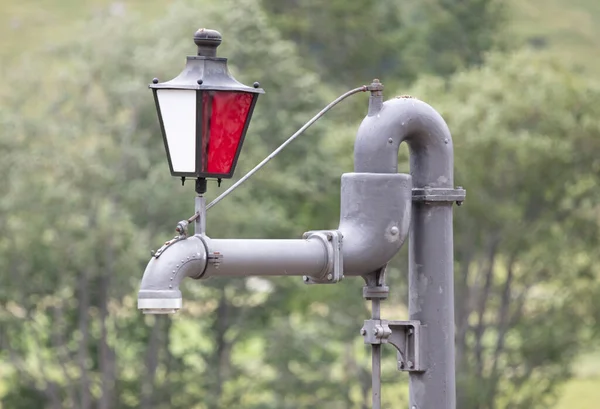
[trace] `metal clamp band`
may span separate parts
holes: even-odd
[[[444,188],[434,188],[427,187],[423,188],[412,188],[412,200],[418,202],[456,202],[460,205],[465,200],[466,194],[466,190],[461,187],[457,187],[456,189]]]

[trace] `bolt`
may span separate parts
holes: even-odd
[[[366,331],[363,327],[360,331],[360,333],[363,337],[364,336],[366,335]]]
[[[373,330],[373,335],[377,335],[378,333],[377,329],[375,327]]]
[[[399,362],[399,365],[400,369],[404,369],[405,367],[405,366],[404,362]]]
[[[254,88],[258,88],[260,87],[260,83],[258,82],[254,82],[253,86]]]
[[[327,233],[326,236],[328,241],[332,241],[333,239],[333,237],[331,233]]]
[[[309,280],[310,280],[308,276],[303,276],[303,281],[305,282],[309,282]]]
[[[463,202],[461,201],[456,201],[456,205],[460,207],[461,206]]]
[[[202,85],[203,84],[203,80],[202,79],[198,79],[197,82],[198,85]]]
[[[327,278],[330,282],[333,278],[333,275],[331,273],[327,275]]]
[[[391,234],[395,236],[395,235],[399,234],[399,230],[398,227],[394,226],[393,226],[390,231]]]
[[[413,328],[409,328],[408,330],[408,334],[411,335],[412,335],[414,331]]]
[[[158,78],[153,78],[152,82],[154,83],[152,84],[156,84],[160,81],[159,80]]]
[[[461,186],[457,186],[457,188],[455,189],[461,190],[464,188]]]
[[[409,368],[413,369],[412,368],[414,367],[414,363],[412,361],[408,361],[407,363]]]
[[[154,251],[156,250],[151,250],[150,252],[152,257],[153,256],[154,256],[156,252]]]

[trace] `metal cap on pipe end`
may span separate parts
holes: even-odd
[[[182,308],[182,298],[138,298],[138,309],[142,310],[143,314],[174,314],[178,310]]]

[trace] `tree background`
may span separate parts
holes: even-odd
[[[148,82],[152,77],[171,78],[181,70],[185,56],[195,50],[190,37],[199,26],[216,28],[225,36],[219,54],[227,57],[235,77],[247,84],[258,80],[268,93],[259,100],[236,174],[240,177],[339,93],[378,77],[385,83],[387,98],[409,93],[435,106],[453,130],[457,183],[469,191],[464,206],[455,210],[455,251],[458,406],[462,409],[555,408],[595,408],[600,365],[598,334],[600,314],[599,233],[600,109],[599,58],[593,53],[600,11],[593,1],[552,0],[534,12],[531,5],[501,0],[346,0],[342,1],[194,0],[112,2],[104,0],[30,0],[2,3],[0,115],[0,353],[0,408],[313,408],[369,408],[370,357],[357,332],[368,313],[358,280],[346,280],[336,286],[308,287],[295,278],[216,279],[184,283],[185,308],[172,317],[143,316],[136,308],[136,292],[150,250],[170,236],[175,222],[193,213],[192,184],[183,187],[168,174]],[[215,237],[291,238],[311,229],[336,227],[339,214],[339,176],[352,170],[353,138],[365,112],[366,98],[357,96],[335,109],[245,185],[209,213],[208,232]],[[391,298],[384,303],[382,315],[394,320],[406,317],[406,252],[405,248],[390,267]],[[395,371],[392,350],[385,350],[383,402],[388,409],[407,405],[406,377]],[[229,185],[209,185],[209,200]],[[407,172],[406,150],[400,154]]]

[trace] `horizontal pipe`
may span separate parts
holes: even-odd
[[[224,277],[245,276],[298,276],[307,275],[317,277],[321,277],[326,273],[329,261],[328,249],[322,241],[316,238],[305,240],[300,239],[286,240],[220,239],[211,239],[205,238],[209,253],[209,261],[203,278],[214,276]]]

